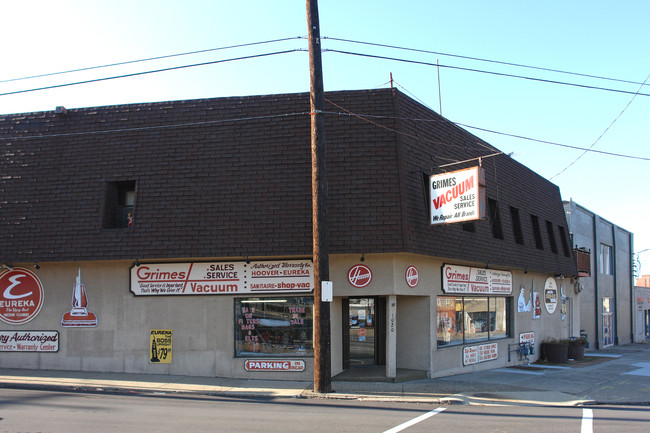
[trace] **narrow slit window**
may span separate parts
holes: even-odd
[[[540,226],[539,223],[539,218],[535,215],[531,215],[531,220],[533,229],[535,244],[537,249],[543,250],[543,244]]]
[[[510,206],[511,217],[514,237],[516,243],[520,244],[524,244],[524,240],[521,222],[520,216],[519,209]]]

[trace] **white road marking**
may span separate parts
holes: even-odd
[[[418,423],[435,415],[447,409],[441,407],[413,419],[384,432],[382,433],[396,433],[402,431],[407,428]]]
[[[593,410],[591,409],[584,408],[583,410],[583,414],[581,426],[581,433],[593,433]]]

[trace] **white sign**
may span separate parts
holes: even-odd
[[[535,336],[534,332],[529,332],[519,333],[519,343],[527,343],[534,344],[535,340]]]
[[[553,314],[557,307],[558,293],[557,286],[554,278],[550,277],[545,281],[544,296],[545,308],[549,314]]]
[[[332,281],[322,281],[321,287],[321,291],[322,301],[325,302],[332,302],[333,298],[333,285]]]
[[[59,348],[59,335],[58,331],[33,331],[0,331],[0,352],[58,352]]]
[[[476,294],[509,295],[512,293],[512,273],[505,271],[450,265],[443,265],[443,289],[444,293]]]
[[[469,365],[487,361],[494,360],[498,358],[498,347],[497,343],[491,343],[482,345],[465,347],[463,351],[463,365]]]
[[[312,292],[314,283],[312,262],[308,260],[289,260],[285,261],[235,262],[207,262],[142,264],[131,269],[131,290],[136,296],[187,295],[262,294],[296,292]]]
[[[430,190],[430,225],[467,221],[480,219],[485,217],[485,208],[484,204],[485,196],[485,177],[483,169],[478,167],[471,168],[430,176],[429,182]]]
[[[305,363],[303,360],[273,359],[260,359],[252,360],[250,359],[245,361],[245,367],[246,371],[282,372],[299,372],[305,370]]]

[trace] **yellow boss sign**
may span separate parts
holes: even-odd
[[[150,363],[172,363],[172,330],[150,330],[150,354],[151,356]]]

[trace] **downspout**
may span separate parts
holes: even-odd
[[[599,335],[598,317],[599,310],[598,283],[600,270],[598,257],[600,253],[598,238],[598,216],[595,214],[593,214],[593,237],[594,245],[593,249],[594,253],[594,270],[595,268],[594,277],[594,300],[595,322],[595,346],[596,350],[599,350],[601,346],[600,344]]]
[[[614,341],[616,345],[619,345],[618,327],[619,316],[618,311],[618,270],[617,253],[616,230],[616,226],[612,224],[612,261],[613,269],[612,269],[614,281],[613,287],[613,291],[614,297],[613,297],[614,323]]]
[[[632,232],[628,232],[629,236],[630,264],[630,321],[631,339],[631,343],[635,343],[635,331],[634,327],[635,321],[635,302],[636,304],[634,286],[635,288],[634,271],[634,236]]]

